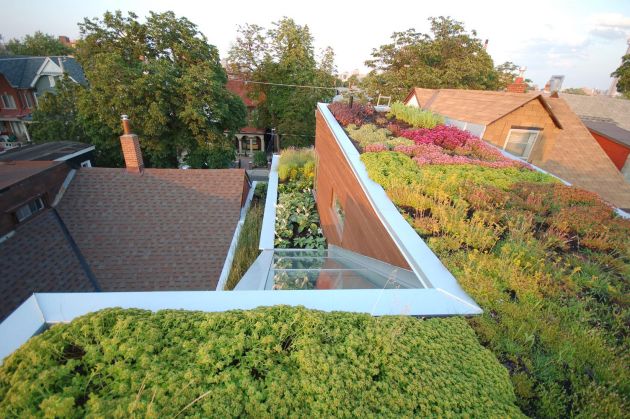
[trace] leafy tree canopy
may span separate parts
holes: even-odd
[[[258,82],[314,86],[335,87],[334,51],[329,47],[316,56],[313,44],[313,38],[307,25],[299,25],[292,19],[284,17],[267,29],[257,25],[249,24],[239,27],[239,35],[229,52],[228,59],[231,71]],[[252,91],[253,97],[264,99],[259,103],[256,124],[260,128],[275,127],[283,137],[282,146],[312,144],[315,128],[314,108],[317,102],[331,99],[335,95],[335,90],[283,86],[264,84],[256,84]]]
[[[563,90],[563,94],[564,93],[579,95],[586,95],[584,89],[580,88],[568,88]]]
[[[60,56],[72,54],[73,50],[69,47],[62,44],[55,36],[38,31],[31,35],[27,35],[22,39],[12,39],[8,41],[4,47],[4,54],[9,55],[40,56]]]
[[[90,84],[88,89],[80,89],[76,98],[77,116],[89,141],[96,144],[102,155],[98,163],[110,165],[122,163],[119,141],[121,113],[129,115],[135,132],[140,136],[145,163],[148,167],[177,167],[179,158],[185,153],[193,152],[198,148],[227,142],[225,131],[234,132],[245,124],[246,109],[241,99],[226,89],[227,76],[220,64],[218,52],[188,19],[176,17],[173,12],[151,13],[142,24],[134,13],[130,13],[125,17],[118,11],[105,13],[102,19],[86,19],[79,24],[82,39],[78,42],[76,54]]]
[[[626,98],[630,99],[630,54],[629,54],[622,57],[622,64],[610,75],[619,78],[617,84],[617,88],[618,92],[622,93]]]
[[[442,16],[429,18],[431,25],[429,34],[417,32],[413,28],[402,32],[395,32],[392,36],[392,42],[373,50],[371,59],[364,63],[373,70],[364,80],[364,85],[371,95],[385,94],[399,100],[403,99],[412,87],[444,88],[496,89],[500,86],[499,75],[475,30],[469,32],[462,23],[451,18]]]

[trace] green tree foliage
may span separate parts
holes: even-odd
[[[231,70],[242,74],[258,82],[315,86],[334,87],[336,82],[333,50],[329,47],[324,50],[318,60],[314,51],[313,38],[307,25],[299,25],[292,19],[284,17],[267,29],[260,26],[247,24],[239,28],[239,34],[228,56]],[[263,98],[258,107],[258,119],[255,123],[259,128],[275,127],[282,138],[282,148],[291,145],[305,146],[313,143],[315,128],[314,110],[317,102],[330,100],[335,94],[334,90],[329,90],[258,84],[253,89],[253,97]]]
[[[88,137],[98,143],[108,162],[119,161],[120,149],[118,138],[120,131],[120,114],[128,114],[133,123],[133,130],[139,135],[146,166],[151,167],[177,167],[179,157],[185,153],[194,153],[197,148],[226,147],[225,131],[234,132],[245,124],[246,110],[241,100],[226,89],[227,75],[220,65],[218,52],[198,30],[194,24],[185,18],[178,18],[171,12],[150,14],[143,23],[131,12],[125,17],[118,11],[105,13],[102,19],[86,19],[79,25],[82,37],[77,46],[77,58],[83,67],[90,86],[78,99],[79,114],[95,128]]]
[[[563,90],[563,93],[579,95],[586,95],[584,89],[580,88],[568,88]]]
[[[27,35],[22,39],[12,39],[7,42],[5,46],[5,54],[10,55],[39,56],[60,56],[72,54],[73,50],[70,47],[63,45],[55,36],[38,31],[31,35]]]
[[[412,87],[441,88],[496,89],[499,85],[498,75],[491,58],[485,50],[475,30],[467,31],[462,23],[447,17],[429,17],[431,25],[430,34],[416,32],[414,28],[401,32],[395,32],[392,36],[392,42],[373,50],[371,59],[364,64],[373,69],[363,81],[363,85],[371,95],[375,96],[379,94],[390,95],[396,100],[403,100]]]
[[[0,417],[216,417],[220,418],[243,417],[367,417],[397,418],[402,417],[521,417],[507,373],[492,354],[478,343],[474,333],[462,318],[429,319],[395,316],[373,317],[367,314],[329,313],[284,306],[278,306],[245,311],[209,313],[168,310],[159,311],[108,309],[81,317],[68,324],[57,324],[28,342],[0,365]]]
[[[622,93],[626,98],[630,99],[630,54],[629,54],[622,57],[622,64],[611,75],[611,76],[620,78],[618,79],[617,88],[618,92]]]

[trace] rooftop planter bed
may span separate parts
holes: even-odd
[[[518,161],[504,157],[500,152],[467,132],[441,125],[415,126],[395,118],[412,118],[402,112],[387,115],[375,113],[370,107],[333,104],[330,109],[358,149],[369,176],[381,185],[400,212],[485,312],[468,320],[480,342],[491,350],[509,371],[520,407],[525,414],[537,417],[583,416],[622,417],[629,408],[630,385],[628,332],[630,293],[630,221],[617,217],[613,209],[592,193],[566,186]]]
[[[156,417],[423,417],[432,416],[519,417],[508,375],[491,353],[480,345],[471,330],[461,318],[421,320],[408,317],[374,317],[360,314],[323,312],[280,306],[255,310],[208,313],[172,310],[158,311],[109,309],[83,316],[68,324],[58,324],[32,339],[4,361],[0,369],[0,417],[81,417],[85,416]]]
[[[278,168],[278,201],[276,207],[275,237],[274,244],[276,248],[321,249],[326,248],[326,242],[319,224],[319,218],[313,194],[313,180],[315,176],[316,164],[314,149],[290,149],[282,151]]]

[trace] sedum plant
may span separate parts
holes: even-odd
[[[410,156],[428,152],[417,148],[441,148],[434,143],[416,145],[412,153],[389,152],[365,153],[361,157],[371,178],[381,184],[406,219],[469,293],[484,310],[484,314],[469,320],[481,342],[495,353],[498,359],[509,369],[519,405],[525,414],[535,417],[625,417],[629,407],[628,336],[627,321],[630,317],[630,240],[630,220],[621,219],[595,194],[559,183],[553,177],[531,170],[516,167],[500,168],[469,164],[463,165],[444,164],[416,165]]]
[[[491,353],[479,344],[473,332],[462,318],[426,319],[398,316],[373,317],[367,314],[314,311],[299,307],[277,306],[252,310],[209,313],[174,310],[159,311],[107,309],[78,318],[67,324],[58,324],[31,339],[0,365],[0,417],[381,417],[521,417],[507,373]]]

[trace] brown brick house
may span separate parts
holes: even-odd
[[[518,158],[525,160],[575,185],[600,194],[603,198],[619,208],[630,208],[630,187],[616,168],[577,116],[562,99],[545,97],[539,92],[519,93],[448,89],[431,89],[413,88],[403,103],[427,109],[446,117],[446,123],[469,131]]]

